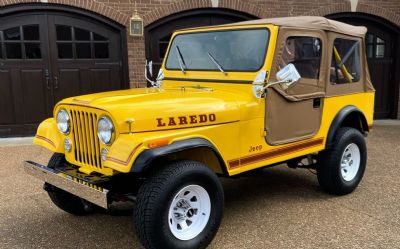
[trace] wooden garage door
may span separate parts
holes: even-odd
[[[33,135],[39,123],[46,118],[51,116],[54,105],[60,100],[67,97],[89,93],[120,89],[126,86],[122,76],[122,69],[121,36],[119,32],[93,21],[77,16],[64,14],[46,13],[36,13],[4,17],[0,17],[0,106],[2,110],[0,117],[0,137]]]

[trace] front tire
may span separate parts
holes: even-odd
[[[166,166],[152,174],[144,183],[139,190],[137,198],[137,205],[134,211],[134,220],[136,230],[142,244],[147,248],[155,249],[160,248],[188,249],[193,248],[206,248],[214,237],[219,227],[222,217],[224,197],[222,186],[217,176],[207,167],[199,162],[191,161],[177,161]]]
[[[94,205],[80,198],[54,186],[45,182],[44,188],[47,192],[51,200],[57,207],[66,212],[75,215],[86,215],[92,213],[94,209]],[[65,163],[65,158],[64,154],[55,153],[51,158],[48,164],[48,168],[54,168],[63,163]]]
[[[351,193],[359,184],[364,174],[366,168],[367,154],[367,150],[365,140],[362,134],[354,128],[345,127],[339,129],[336,134],[335,139],[331,147],[320,153],[318,162],[317,173],[319,183],[323,190],[331,194],[338,195],[343,195]]]

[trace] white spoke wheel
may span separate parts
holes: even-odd
[[[198,185],[190,185],[181,189],[172,200],[169,210],[168,220],[170,231],[177,239],[184,240],[189,240],[194,238],[202,232],[207,224],[210,216],[211,208],[211,200],[206,190],[202,187]]]
[[[354,179],[358,172],[360,167],[360,151],[357,145],[353,143],[350,143],[345,149],[342,155],[341,162],[341,174],[344,180],[347,181],[351,181]]]
[[[154,170],[145,181],[138,191],[137,199],[137,203],[134,210],[134,222],[137,234],[142,244],[146,248],[180,249],[205,248],[211,241],[214,237],[219,227],[222,217],[224,197],[222,186],[216,174],[209,168],[200,162],[183,160],[185,161],[177,161],[163,166],[157,165],[160,170]]]
[[[364,174],[366,166],[367,154],[365,139],[359,130],[348,127],[343,127],[336,131],[334,140],[327,149],[319,153],[318,160],[317,174],[319,183],[322,189],[331,194],[340,195],[344,195],[352,192],[359,184]]]

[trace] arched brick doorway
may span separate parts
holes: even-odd
[[[380,17],[361,13],[339,13],[326,16],[329,18],[355,25],[367,26],[368,32],[366,38],[366,48],[369,67],[373,84],[376,89],[375,108],[375,113],[374,118],[378,119],[397,118],[399,98],[399,93],[400,71],[397,69],[400,68],[400,48],[398,45],[400,42],[400,29],[396,26]]]
[[[197,9],[181,12],[165,17],[150,24],[145,27],[145,34],[146,56],[146,60],[152,60],[154,65],[154,72],[158,72],[161,65],[170,39],[173,32],[178,29],[204,26],[217,25],[242,21],[247,20],[258,19],[258,17],[242,12],[220,8],[203,8],[201,9]]]
[[[125,27],[117,23],[96,14],[72,7],[57,5],[28,4],[5,7],[0,14],[0,105],[3,109],[0,118],[0,137],[33,135],[41,121],[51,116],[54,105],[60,100],[72,96],[124,88],[128,88],[128,77],[126,65],[126,34]]]

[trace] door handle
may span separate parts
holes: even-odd
[[[317,98],[313,99],[313,108],[315,108],[316,109],[321,107],[321,99],[320,98]]]
[[[50,82],[50,78],[49,71],[48,69],[45,69],[44,73],[46,84],[47,89],[50,90],[51,90]]]
[[[58,89],[59,88],[58,77],[59,76],[54,76],[54,89]]]

